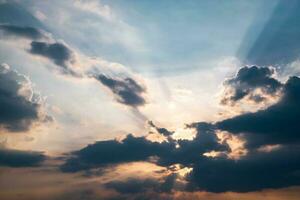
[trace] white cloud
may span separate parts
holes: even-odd
[[[108,20],[113,20],[114,18],[112,11],[109,5],[105,5],[100,2],[99,0],[89,0],[85,1],[81,0],[74,0],[74,6],[81,10],[90,12],[100,16]]]

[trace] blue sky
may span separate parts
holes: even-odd
[[[144,73],[144,72],[169,75],[182,71],[213,67],[214,61],[219,58],[236,55],[250,28],[253,23],[258,26],[257,30],[259,31],[259,25],[263,25],[271,14],[277,1],[241,1],[237,2],[233,1],[189,1],[180,2],[160,1],[155,2],[143,1],[103,1],[110,9],[110,15],[114,16],[114,22],[109,22],[104,18],[94,13],[78,12],[74,15],[70,12],[72,8],[68,7],[63,11],[57,11],[51,10],[51,6],[44,2],[39,3],[41,8],[46,10],[51,15],[57,15],[57,12],[66,12],[65,14],[71,16],[58,28],[59,23],[49,24],[50,28],[67,42],[71,43],[88,55],[93,56],[103,57],[108,60],[121,63],[137,71]],[[93,43],[88,39],[93,37]],[[61,2],[63,10],[65,5]],[[85,26],[84,31],[82,27],[83,23]]]

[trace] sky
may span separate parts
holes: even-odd
[[[129,0],[0,0],[0,200],[30,200],[40,199],[53,200],[67,199],[102,200],[182,200],[189,199],[252,200],[256,199],[277,200],[297,200],[300,194],[300,127],[298,121],[300,117],[300,23],[299,19],[300,1],[294,0],[213,1]]]

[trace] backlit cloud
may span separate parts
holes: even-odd
[[[279,91],[282,86],[280,82],[272,77],[275,73],[275,69],[270,67],[255,67],[257,66],[247,67],[247,66],[240,69],[236,75],[236,76],[230,79],[226,80],[224,84],[225,88],[224,96],[221,101],[222,104],[226,104],[233,105],[237,102],[247,98],[248,99],[257,103],[260,102],[265,101],[268,96],[275,96]]]
[[[12,69],[6,64],[0,64],[0,107],[1,111],[0,120],[0,127],[12,132],[20,132],[29,130],[32,124],[36,122],[47,120],[51,118],[43,113],[42,106],[39,97],[34,94],[32,89],[30,80],[25,76]]]
[[[126,78],[122,79],[118,78],[113,78],[100,74],[101,75],[96,75],[95,78],[105,86],[110,89],[115,96],[118,102],[119,102],[126,105],[134,107],[142,106],[146,104],[146,100],[144,98],[142,94],[146,92],[145,88],[133,79],[131,78]]]

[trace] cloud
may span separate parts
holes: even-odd
[[[157,132],[166,137],[168,137],[174,134],[174,132],[172,131],[167,130],[166,128],[162,128],[158,127],[151,121],[150,121],[147,123],[157,131]]]
[[[32,27],[24,26],[24,27],[12,25],[7,24],[4,24],[0,25],[0,31],[6,36],[11,36],[22,37],[33,40],[36,40],[44,38],[45,36],[40,30]]]
[[[300,117],[300,78],[296,77],[290,77],[288,81],[282,86],[282,97],[277,103],[265,109],[256,112],[243,114],[232,118],[223,120],[214,124],[214,128],[234,134],[243,137],[246,143],[245,146],[249,153],[237,160],[229,159],[225,157],[209,158],[195,162],[193,169],[189,177],[190,188],[214,192],[224,192],[228,191],[243,192],[256,191],[268,188],[281,188],[300,184],[299,178],[300,150],[299,152],[300,143],[298,131],[299,129],[298,120]],[[278,148],[274,148],[269,151],[260,151],[260,149],[274,144]]]
[[[38,166],[44,161],[46,157],[41,153],[39,152],[25,151],[9,149],[1,148],[0,151],[0,166],[13,167],[29,167]]]
[[[35,28],[30,26],[23,26],[7,24],[0,24],[0,33],[2,32],[6,36],[12,36],[24,38],[28,39],[30,42],[30,46],[27,52],[31,54],[36,56],[40,56],[46,58],[52,62],[59,67],[59,72],[64,74],[73,76],[78,78],[79,74],[74,68],[73,63],[74,65],[76,60],[74,51],[62,42],[59,42],[52,38],[50,34],[45,32],[40,29]]]
[[[127,78],[122,78],[110,77],[99,71],[97,67],[93,66],[94,64],[93,59],[83,56],[82,55],[82,60],[75,58],[75,52],[65,44],[61,42],[58,42],[54,39],[50,37],[49,40],[36,41],[37,39],[41,39],[46,38],[41,31],[32,27],[24,27],[12,25],[0,25],[0,29],[6,34],[13,35],[17,37],[23,37],[31,40],[30,45],[28,52],[33,55],[42,57],[46,58],[52,62],[59,67],[58,69],[60,73],[71,76],[76,77],[86,77],[95,79],[105,86],[110,89],[115,96],[118,102],[135,108],[146,104],[146,101],[143,95],[146,91],[145,87],[132,78],[127,75],[126,74]],[[97,68],[97,72],[83,72],[77,67],[82,65],[83,61],[88,66],[82,67],[93,71],[94,68]]]
[[[201,157],[203,153],[213,150],[223,151],[228,150],[228,145],[223,145],[218,143],[218,139],[213,129],[211,124],[204,123],[201,123],[190,126],[194,127],[198,130],[198,134],[194,140],[168,140],[168,142],[157,142],[148,140],[146,136],[140,137],[136,137],[132,135],[127,135],[126,138],[121,141],[114,140],[100,141],[90,145],[80,150],[73,153],[73,157],[69,158],[65,164],[63,165],[61,169],[66,172],[72,172],[89,169],[129,162],[140,161],[148,161],[152,158],[157,158],[159,159],[154,159],[156,164],[163,166],[168,166],[179,163],[187,166],[192,164]]]
[[[113,20],[114,16],[109,5],[105,5],[98,1],[92,0],[89,1],[75,0],[74,5],[77,8],[81,10],[93,13],[108,20]]]
[[[234,134],[238,134],[242,135],[246,138],[248,147],[252,146],[255,147],[263,145],[272,144],[291,144],[300,142],[300,136],[297,131],[300,127],[299,123],[300,115],[300,78],[296,77],[290,77],[288,81],[284,84],[283,89],[283,95],[279,101],[279,102],[263,110],[258,111],[253,113],[248,113],[244,114],[228,119],[221,121],[216,124],[219,129],[227,131]]]
[[[226,104],[233,105],[237,102],[247,98],[257,103],[265,100],[267,95],[274,96],[280,89],[282,85],[279,81],[272,77],[275,73],[275,69],[270,67],[260,67],[254,66],[250,67],[246,66],[239,70],[236,76],[232,78],[227,80],[224,84],[225,88],[225,92],[224,96],[221,101],[222,104]]]
[[[6,24],[2,24],[0,27],[0,34],[2,30],[2,33],[6,36],[12,36],[24,38],[28,39],[30,42],[30,46],[27,52],[31,54],[36,56],[40,56],[46,58],[52,62],[59,67],[59,72],[64,74],[76,77],[80,74],[74,68],[73,64],[75,64],[75,52],[62,42],[59,42],[52,38],[51,35],[36,28],[29,26],[23,26]]]
[[[73,59],[73,54],[72,50],[68,48],[65,44],[58,42],[50,43],[44,42],[32,41],[30,45],[31,45],[29,52],[34,55],[38,55],[46,58],[50,60],[56,64],[57,65],[61,67],[60,70],[62,73],[72,75],[76,75],[76,73],[70,68],[69,64],[75,61]]]
[[[144,194],[148,192],[159,192],[157,193],[163,192],[167,193],[171,192],[174,187],[176,183],[176,174],[171,174],[164,177],[163,180],[159,180],[152,178],[141,179],[135,178],[130,178],[125,180],[115,181],[111,181],[103,185],[107,188],[116,190],[118,193],[123,194],[131,194],[129,195],[138,194]]]
[[[232,191],[237,192],[243,192],[258,191],[269,188],[281,188],[300,185],[299,177],[300,163],[300,147],[298,118],[300,120],[300,78],[292,77],[284,84],[271,77],[273,73],[270,68],[246,67],[239,71],[237,77],[228,81],[236,84],[245,83],[249,87],[259,87],[271,94],[280,88],[282,95],[278,102],[264,109],[251,113],[247,113],[213,123],[205,122],[197,122],[187,125],[186,129],[195,129],[197,133],[193,140],[177,139],[168,140],[160,143],[148,140],[147,136],[136,137],[131,135],[120,141],[115,140],[101,141],[90,145],[72,154],[61,168],[64,172],[74,172],[99,168],[103,168],[124,163],[139,161],[151,162],[169,170],[175,165],[180,165],[179,169],[188,168],[193,168],[185,177],[186,184],[184,188],[188,191],[204,191],[216,193]],[[139,194],[149,190],[159,193],[164,191],[157,191],[155,184],[148,180],[132,180],[126,181],[119,181],[106,185],[122,193],[135,192]],[[229,141],[230,137],[226,139],[220,138],[219,131],[223,131],[232,136],[238,136],[246,141],[243,147],[246,152],[237,157],[230,156],[236,141]],[[150,126],[160,134],[172,137],[173,132],[160,128],[149,122]],[[271,148],[267,151],[260,150],[276,144],[276,148]],[[206,155],[210,152],[216,152],[216,156],[210,157]],[[170,186],[167,191],[173,191],[175,186]],[[176,169],[173,173],[179,173]]]
[[[39,56],[49,60],[59,67],[57,72],[70,76],[80,78],[93,78],[97,80],[112,91],[119,103],[136,108],[145,105],[146,101],[143,95],[146,91],[145,87],[132,78],[128,75],[124,78],[110,77],[104,74],[105,69],[100,70],[102,64],[113,65],[112,63],[104,62],[97,62],[93,59],[82,55],[78,56],[79,54],[62,42],[59,42],[53,38],[47,36],[40,30],[32,27],[26,26],[8,25],[0,25],[0,29],[7,35],[13,35],[17,37],[22,37],[30,40],[30,46],[27,52],[35,56]],[[133,111],[142,118],[146,118],[137,110]],[[114,69],[115,74],[119,74],[118,69]],[[98,72],[88,72],[96,70]],[[110,68],[109,71],[113,71]]]
[[[113,94],[114,94],[118,102],[129,106],[135,107],[142,106],[146,104],[146,101],[142,95],[145,93],[145,88],[133,79],[128,77],[123,79],[109,77],[105,75],[101,74],[95,76],[95,79],[99,81],[105,86],[110,89]]]
[[[71,172],[94,168],[100,167],[104,167],[108,165],[117,164],[136,161],[144,161],[148,159],[152,156],[157,156],[161,157],[164,155],[169,155],[174,148],[175,148],[174,144],[163,142],[165,143],[152,142],[148,140],[144,137],[135,137],[132,135],[127,135],[125,139],[121,141],[114,140],[100,141],[86,147],[80,150],[73,153],[75,157],[68,159],[61,169],[66,172]]]
[[[0,108],[1,112],[0,119],[0,126],[12,132],[18,132],[27,131],[31,127],[32,123],[45,119],[49,117],[42,115],[41,105],[33,92],[31,87],[31,83],[29,79],[23,75],[18,73],[17,71],[11,70],[9,66],[3,63],[0,67]]]
[[[285,148],[267,153],[252,153],[239,160],[232,160],[224,158],[220,158],[200,160],[194,164],[193,170],[189,176],[189,189],[194,191],[197,190],[207,191],[216,193],[232,191],[237,192],[242,192],[259,191],[268,188],[282,188],[300,184],[299,173],[300,160],[299,158],[300,154],[299,147],[294,148]]]

